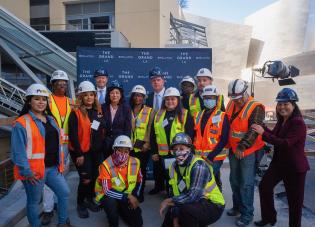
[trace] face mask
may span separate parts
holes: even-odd
[[[216,100],[212,99],[205,99],[204,102],[204,106],[209,109],[211,109],[215,107],[216,105]]]
[[[177,164],[181,166],[185,165],[191,153],[189,150],[179,150],[175,151],[175,156]]]
[[[127,165],[128,157],[129,159],[129,154],[124,152],[120,152],[116,150],[115,150],[113,154],[112,155],[112,159],[114,163],[114,165],[119,167],[123,167]]]

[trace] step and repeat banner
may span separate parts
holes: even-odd
[[[109,77],[109,82],[116,79],[122,83],[126,94],[128,95],[134,85],[139,84],[145,86],[147,90],[151,90],[150,82],[148,76],[149,70],[156,66],[160,67],[164,73],[166,80],[166,87],[172,86],[177,87],[180,81],[184,76],[189,75],[194,77],[199,69],[204,67],[207,68],[212,69],[212,50],[209,48],[183,48],[179,49],[167,48],[91,48],[79,47],[77,50],[77,75],[78,83],[85,80],[89,80],[94,82],[93,75],[96,69],[104,68],[108,71]]]

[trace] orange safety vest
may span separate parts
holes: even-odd
[[[26,149],[27,157],[31,171],[32,171],[37,179],[43,179],[45,174],[45,161],[44,163],[45,155],[45,139],[38,128],[35,122],[30,114],[25,114],[17,119],[16,122],[20,123],[24,127],[26,131],[26,136],[27,140]],[[59,154],[59,164],[58,168],[61,173],[64,171],[64,157],[62,148],[61,143],[61,136],[59,142],[60,147]],[[19,170],[17,164],[14,167],[14,176],[16,180],[25,180],[25,178],[19,174]]]
[[[256,101],[251,97],[249,99],[242,109],[239,113],[237,117],[231,122],[231,118],[234,112],[235,107],[233,101],[230,100],[230,101],[227,106],[226,112],[228,117],[230,121],[229,145],[233,152],[234,154],[236,151],[236,147],[237,149],[238,144],[247,132],[248,132],[249,128],[248,122],[251,115],[253,111],[257,106],[261,106],[264,110],[265,106],[260,103]],[[244,151],[244,156],[247,156],[262,148],[264,145],[261,134],[260,136],[259,134],[254,144],[249,148]]]
[[[91,123],[89,118],[88,115],[84,115],[81,111],[80,109],[75,109],[74,112],[75,113],[78,120],[78,137],[82,152],[88,152],[90,148],[90,144],[91,128]],[[74,147],[71,140],[68,147],[72,150],[74,150]]]
[[[207,158],[208,154],[213,151],[219,142],[221,137],[225,113],[220,110],[216,108],[212,113],[209,118],[202,134],[201,130],[201,126],[202,118],[204,114],[205,110],[198,112],[194,117],[195,125],[195,129],[196,135],[194,141],[195,150],[195,154],[200,156],[203,158]],[[227,150],[223,149],[220,154],[217,155],[214,159],[214,161],[224,160],[227,156],[226,151]]]

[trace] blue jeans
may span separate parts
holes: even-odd
[[[218,160],[220,161],[214,161],[212,165],[213,169],[213,174],[216,176],[220,171],[220,169],[223,163],[223,160]]]
[[[33,185],[27,181],[22,181],[23,185],[24,185],[27,197],[27,206],[26,204],[27,212],[27,217],[29,222],[32,227],[36,227],[41,225],[39,217],[39,204],[41,199],[44,183],[50,187],[57,197],[58,201],[58,224],[66,224],[68,217],[68,211],[67,213],[69,194],[70,194],[70,190],[63,175],[58,172],[57,166],[53,166],[55,167],[50,167],[45,169],[45,179],[39,181],[34,185]]]
[[[241,215],[240,220],[246,222],[252,221],[254,213],[254,208],[253,204],[254,200],[254,188],[255,184],[256,164],[256,157],[255,152],[249,155],[240,160],[236,158],[232,151],[229,155],[230,167],[230,183],[233,195],[233,208],[240,211]]]

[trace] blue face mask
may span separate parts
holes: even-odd
[[[212,99],[205,99],[204,102],[204,106],[209,109],[213,109],[216,105],[216,100]]]

